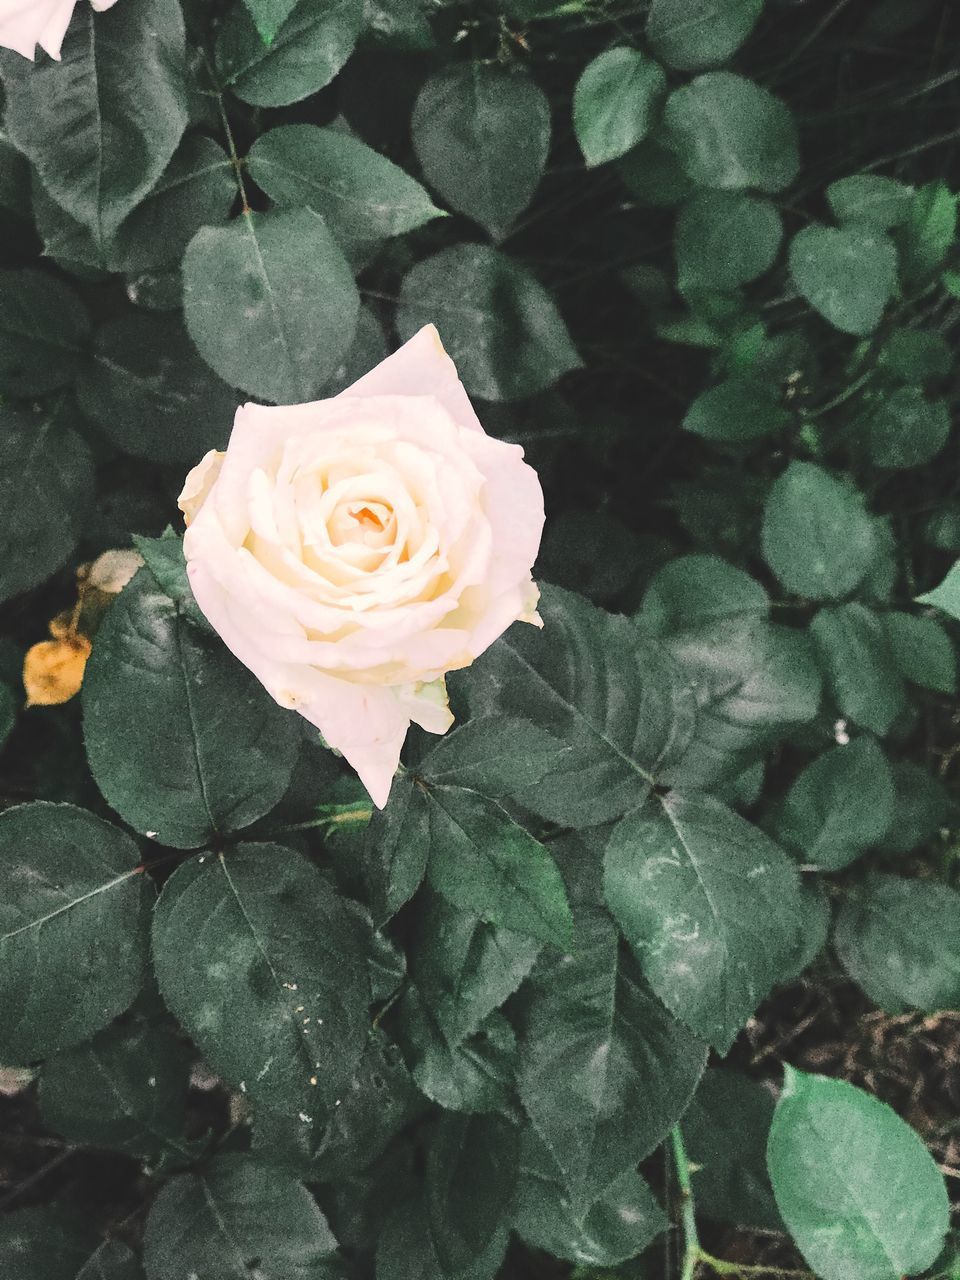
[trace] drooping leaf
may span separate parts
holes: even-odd
[[[762,10],[764,0],[653,0],[647,15],[646,35],[654,49],[670,66],[682,70],[697,71],[726,62],[749,35]]]
[[[65,563],[75,548],[93,494],[94,478],[92,461],[86,444],[73,428],[75,413],[67,399],[61,399],[37,415],[7,407],[0,408],[0,600],[5,600],[39,584]]]
[[[247,844],[184,863],[166,883],[153,919],[153,961],[163,998],[215,1070],[261,1105],[297,1118],[305,1126],[323,1127],[325,1108],[333,1106],[359,1065],[369,1025],[366,1008],[371,999],[364,942],[356,916],[304,856],[277,845]]]
[[[659,1143],[684,1110],[702,1072],[707,1048],[663,1008],[647,989],[633,960],[618,950],[616,931],[604,913],[593,908],[580,911],[575,946],[570,955],[547,960],[533,975],[521,1047],[520,1095],[525,1109],[560,1168],[571,1205],[577,1213],[596,1202],[606,1189]]]
[[[495,401],[517,399],[545,389],[581,363],[565,325],[551,298],[533,275],[496,249],[466,242],[444,250],[416,264],[403,279],[396,321],[402,338],[409,338],[425,324],[435,323],[469,393]]]
[[[672,92],[664,110],[665,142],[677,155],[686,173],[697,185],[731,191],[755,188],[765,192],[779,192],[791,184],[799,168],[796,125],[786,104],[750,80],[726,71],[707,72]]]
[[[183,1174],[166,1184],[152,1204],[145,1227],[144,1262],[147,1280],[166,1280],[172,1276],[202,1275],[205,1280],[244,1280],[258,1271],[264,1280],[336,1280],[342,1273],[337,1254],[337,1242],[311,1194],[301,1183],[277,1170],[264,1167],[246,1155],[220,1155],[199,1173]]]
[[[859,336],[871,333],[879,323],[896,286],[896,252],[893,244],[883,232],[858,224],[839,228],[811,225],[799,231],[790,244],[789,261],[791,275],[798,292],[832,325],[843,332]]]
[[[321,129],[309,124],[282,125],[258,137],[247,158],[246,167],[251,177],[279,206],[308,207],[322,215],[342,247],[403,234],[443,215],[432,203],[423,187],[396,165],[358,139],[334,129]]]
[[[651,797],[644,807],[622,819],[611,834],[605,857],[604,896],[654,991],[674,1014],[724,1053],[777,979],[794,946],[797,932],[799,880],[794,866],[777,844],[713,797],[673,794]]]
[[[23,397],[44,394],[72,384],[83,362],[90,321],[85,307],[77,295],[66,283],[46,273],[31,269],[0,271],[0,393]]]
[[[588,64],[577,83],[573,100],[573,119],[578,141],[589,168],[620,157],[641,141],[649,132],[666,89],[666,78],[661,68],[654,60],[627,46],[619,46],[601,53]]]
[[[283,21],[269,43],[265,42],[246,4],[238,4],[231,9],[218,34],[216,45],[216,64],[222,82],[243,101],[258,107],[279,107],[298,102],[323,88],[335,77],[352,53],[363,22],[363,0],[297,0]]]
[[[890,1014],[900,1014],[910,1007],[930,1011],[960,1008],[960,895],[945,883],[872,873],[866,880],[851,887],[843,900],[833,933],[833,945],[844,968],[875,1003]]]
[[[886,1105],[847,1082],[799,1072],[787,1066],[784,1087],[770,1131],[767,1158],[773,1189],[781,1215],[808,1264],[825,1280],[893,1280],[925,1270],[940,1252],[950,1219],[944,1179],[916,1133]]]
[[[40,801],[7,809],[0,819],[0,1061],[22,1063],[69,1048],[96,1033],[131,1004],[140,990],[146,967],[148,917],[153,895],[134,842],[118,829],[80,808]]]
[[[107,801],[136,830],[177,848],[196,848],[226,832],[242,829],[270,810],[282,796],[292,776],[299,740],[298,720],[273,702],[252,675],[227,652],[217,638],[190,623],[176,603],[160,590],[148,570],[141,570],[112,606],[99,631],[83,684],[84,738],[91,771]]]
[[[201,355],[225,383],[275,403],[293,403],[313,399],[349,349],[355,329],[360,300],[351,270],[322,217],[308,208],[244,215],[224,227],[203,227],[188,245],[183,264],[184,311],[187,328]]]
[[[91,232],[102,253],[126,215],[147,195],[170,161],[187,124],[185,30],[178,0],[127,0],[97,17],[90,6],[78,6],[63,44],[61,61],[45,60],[36,65],[6,50],[0,59],[6,96],[4,125],[12,141],[34,164],[50,196]]]
[[[544,171],[550,139],[550,112],[547,97],[525,70],[473,62],[445,66],[426,81],[415,103],[411,125],[414,146],[427,181],[452,207],[482,225],[496,242],[501,240],[532,199]]]

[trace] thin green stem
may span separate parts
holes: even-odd
[[[681,1222],[684,1240],[684,1250],[681,1274],[681,1280],[692,1280],[698,1263],[702,1256],[696,1225],[695,1208],[691,1184],[689,1163],[679,1126],[674,1126],[670,1133],[671,1149],[681,1196]]]
[[[213,66],[203,46],[198,47],[211,83],[213,95],[216,99],[229,155],[242,203],[242,213],[247,216],[251,211],[243,179],[243,162],[240,158],[224,101],[222,92],[216,78]]]
[[[816,1280],[814,1273],[803,1269],[791,1269],[765,1265],[753,1264],[748,1265],[731,1262],[716,1258],[700,1249],[698,1258],[720,1276],[762,1276],[779,1277],[783,1280]]]
[[[311,819],[278,828],[272,835],[279,835],[319,828],[333,828],[339,826],[359,824],[367,822],[372,818],[372,807],[364,802],[357,802],[352,804],[324,806],[316,811],[316,815]]]

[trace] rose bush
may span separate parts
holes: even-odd
[[[63,39],[69,25],[77,0],[0,0],[0,47],[11,49],[33,60],[38,43],[52,58],[59,59]],[[117,0],[89,0],[95,11],[103,11],[113,6]]]
[[[452,725],[443,678],[445,673],[469,665],[516,619],[539,624],[532,573],[544,522],[542,489],[521,448],[485,435],[435,329],[430,325],[335,399],[275,408],[248,404],[239,409],[226,453],[212,451],[190,472],[179,501],[188,525],[183,547],[192,591],[203,613],[238,658],[257,676],[280,705],[298,710],[355,769],[378,807],[385,805],[410,721],[440,735]]]

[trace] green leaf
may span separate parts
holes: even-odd
[[[277,845],[249,844],[234,846],[228,854],[202,856],[180,866],[165,885],[154,916],[152,953],[162,996],[215,1071],[264,1106],[318,1127],[358,1068],[369,1027],[367,1008],[371,998],[362,921],[304,856]]]
[[[350,267],[320,215],[308,209],[245,214],[226,226],[202,228],[194,237],[186,251],[183,266],[184,311],[187,328],[201,355],[226,383],[277,404],[310,401],[336,370],[353,339],[360,301]]]
[[[863,882],[853,885],[844,896],[833,934],[833,946],[845,970],[878,1006],[890,1014],[900,1014],[910,1007],[933,1012],[960,1007],[960,894],[943,883],[872,873]]]
[[[508,1225],[508,1215],[516,1186],[518,1172],[519,1134],[514,1124],[500,1116],[447,1113],[440,1117],[431,1135],[426,1164],[426,1204],[431,1237],[442,1265],[452,1270],[468,1267],[475,1258],[482,1256]]]
[[[794,286],[813,308],[838,330],[857,336],[864,336],[875,330],[896,288],[896,249],[884,232],[860,224],[837,229],[818,225],[805,226],[790,242],[789,265]]]
[[[649,632],[660,635],[714,623],[727,618],[765,618],[769,610],[769,599],[765,590],[753,577],[717,556],[704,554],[691,554],[671,560],[658,571],[648,586],[636,619]]]
[[[909,217],[914,193],[912,188],[896,180],[874,174],[860,174],[833,182],[826,188],[826,198],[837,222],[866,225],[879,230],[886,230],[902,223]]]
[[[953,353],[946,339],[939,332],[908,328],[899,328],[893,330],[884,343],[880,355],[881,362],[904,382],[921,384],[945,377],[950,373],[953,363]]]
[[[562,766],[569,747],[552,735],[531,722],[517,717],[493,715],[474,717],[438,739],[418,768],[419,775],[432,784],[464,787],[495,799],[521,799],[528,790],[536,786],[554,769]]]
[[[659,644],[639,632],[627,619],[605,613],[573,593],[547,586],[539,604],[544,630],[518,625],[506,633],[462,677],[473,714],[520,716],[557,738],[567,748],[537,783],[515,791],[515,798],[528,809],[563,826],[589,826],[609,821],[640,804],[663,768],[683,751],[693,732],[695,711],[691,692]]]
[[[862,737],[824,752],[802,771],[788,793],[776,825],[776,837],[796,852],[803,862],[828,872],[842,869],[884,838],[893,820],[895,792],[890,766],[873,738]]]
[[[425,876],[430,847],[430,822],[425,793],[412,773],[406,771],[394,781],[388,802],[383,810],[375,810],[365,834],[362,858],[364,875],[368,888],[371,911],[379,928],[413,897]]]
[[[90,321],[85,307],[77,295],[67,284],[44,272],[28,269],[0,271],[0,392],[22,397],[44,394],[72,384],[82,366]]]
[[[732,1070],[707,1070],[683,1119],[683,1139],[692,1167],[692,1184],[698,1213],[733,1225],[775,1232],[783,1229],[766,1170],[765,1155],[769,1129],[774,1113],[774,1101],[768,1089],[757,1081]]]
[[[768,1145],[768,1166],[778,1206],[788,1228],[809,1266],[824,1280],[893,1280],[925,1270],[939,1254],[949,1223],[948,1199],[942,1176],[917,1134],[890,1107],[846,1082],[800,1072],[786,1066],[784,1089],[775,1113]]]
[[[620,46],[606,50],[589,63],[577,82],[573,99],[573,118],[576,135],[589,168],[620,157],[645,138],[652,127],[666,88],[666,79],[661,66],[632,47]]]
[[[226,446],[238,400],[236,393],[213,374],[197,354],[178,317],[130,311],[97,330],[93,357],[81,373],[76,392],[81,409],[121,451],[161,463],[193,463],[210,448]]]
[[[814,719],[820,706],[821,680],[810,640],[794,629],[770,625],[755,616],[728,617],[665,637],[665,647],[691,689],[696,709],[695,732],[683,751],[662,774],[662,782],[684,788],[710,788],[731,780],[792,730]]]
[[[515,992],[529,972],[541,949],[537,940],[523,933],[488,923],[479,912],[456,908],[439,894],[430,894],[422,901],[408,955],[412,978],[447,1041],[454,1047],[475,1033],[487,1017]],[[452,847],[447,856],[456,858]]]
[[[243,0],[254,21],[264,43],[270,45],[282,25],[296,6],[298,0]]]
[[[334,129],[321,129],[309,124],[282,125],[258,137],[246,160],[247,172],[271,199],[281,206],[308,207],[320,214],[344,249],[371,240],[377,241],[411,231],[444,214],[431,201],[422,186],[392,162],[355,137]]]
[[[683,421],[682,427],[711,441],[738,444],[751,442],[759,437],[783,430],[792,423],[792,415],[781,403],[776,390],[772,385],[747,377],[732,377],[703,393],[692,403]]]
[[[418,1198],[395,1209],[387,1219],[376,1245],[376,1280],[493,1280],[498,1273],[507,1248],[508,1233],[504,1231],[494,1233],[482,1254],[474,1258],[464,1268],[452,1268],[441,1260],[438,1243],[435,1238],[424,1198]]]
[[[732,290],[757,278],[771,267],[777,255],[783,232],[781,219],[774,205],[768,200],[735,192],[703,190],[694,194],[681,208],[676,229],[676,247],[678,280],[681,289],[705,289]]]
[[[409,987],[402,1003],[403,1030],[412,1064],[411,1073],[418,1087],[425,1096],[446,1110],[473,1113],[498,1112],[511,1113],[515,1109],[514,1084],[517,1062],[516,1037],[507,1019],[497,1012],[491,1013],[474,1035],[455,1045],[448,1040],[416,987]]]
[[[257,1273],[265,1280],[336,1280],[342,1273],[337,1256],[337,1242],[307,1187],[275,1169],[264,1168],[245,1155],[220,1155],[198,1174],[184,1174],[167,1183],[153,1202],[146,1223],[144,1239],[144,1264],[147,1280],[167,1280],[174,1276],[202,1275],[204,1280],[240,1280]]]
[[[871,461],[877,466],[898,469],[926,465],[944,448],[950,435],[951,421],[947,403],[941,399],[928,401],[918,387],[901,387],[886,395],[877,406],[867,413],[864,424]]]
[[[892,766],[896,794],[893,824],[884,837],[881,847],[881,852],[897,854],[909,853],[932,840],[947,821],[951,812],[952,801],[943,784],[918,764],[905,760],[896,762]]]
[[[160,538],[146,538],[133,534],[134,545],[163,592],[176,604],[184,616],[193,624],[203,630],[213,630],[194,600],[187,576],[182,540],[169,525]]]
[[[654,137],[649,137],[615,163],[617,172],[635,200],[642,204],[657,207],[670,207],[682,201],[693,189],[693,185],[683,169],[677,156]]]
[[[521,212],[529,205],[544,172],[550,140],[550,109],[546,96],[525,70],[475,62],[452,64],[433,74],[424,84],[414,106],[411,125],[414,148],[428,183],[455,209],[482,225],[496,242],[503,239]]]
[[[943,582],[935,588],[923,594],[916,597],[918,603],[934,606],[954,619],[960,620],[960,561],[951,568]]]
[[[184,1136],[187,1094],[192,1055],[167,1029],[136,1019],[113,1024],[88,1042],[48,1060],[41,1069],[40,1104],[45,1126],[74,1143],[124,1152],[158,1162],[165,1156],[189,1161],[190,1156]]]
[[[726,62],[749,35],[762,10],[764,0],[653,0],[647,16],[646,35],[657,54],[675,69],[697,71]]]
[[[94,1238],[88,1226],[77,1215],[49,1206],[22,1209],[0,1216],[0,1271],[7,1280],[80,1280],[78,1273],[89,1256]]]
[[[153,890],[143,871],[136,845],[115,827],[72,805],[37,802],[6,809],[0,821],[0,1062],[23,1063],[71,1047],[97,1032],[131,1004],[140,990],[146,967],[146,937]]]
[[[141,570],[112,606],[99,631],[83,684],[84,738],[91,772],[109,804],[135,829],[176,848],[196,848],[227,832],[240,830],[268,812],[280,800],[292,776],[300,737],[298,718],[275,704],[252,675],[211,635],[190,624],[173,600],[158,590],[150,572]]]
[[[664,110],[665,142],[677,155],[688,176],[699,186],[729,190],[756,188],[765,192],[779,192],[791,184],[799,168],[796,125],[788,108],[780,100],[750,80],[726,71],[709,72],[672,91]]]
[[[850,485],[812,463],[794,460],[778,478],[770,490],[765,507],[762,531],[762,548],[767,563],[787,591],[811,600],[839,600],[853,592],[865,577],[878,555],[878,522],[866,511],[863,495]]]
[[[457,907],[482,914],[489,922],[561,948],[570,944],[572,921],[560,873],[545,847],[514,822],[496,802],[464,788],[431,785],[428,791],[430,855],[426,874],[431,885]]]
[[[265,43],[247,7],[238,3],[227,15],[216,41],[216,64],[222,83],[244,102],[260,107],[279,107],[298,102],[322,89],[335,77],[352,53],[363,24],[363,0],[297,0],[269,43]]]
[[[880,736],[887,734],[906,706],[905,691],[880,616],[862,604],[851,603],[839,607],[822,609],[810,623],[810,630],[833,698],[840,712],[858,725]]]
[[[106,1241],[92,1255],[72,1280],[142,1280],[143,1272],[139,1260],[128,1246],[118,1241]]]
[[[178,0],[128,0],[98,17],[89,6],[79,6],[64,40],[61,61],[44,59],[36,65],[6,50],[0,59],[6,96],[4,124],[13,144],[31,160],[49,194],[73,217],[90,230],[102,253],[124,218],[147,195],[170,161],[187,124],[184,25]]]
[[[946,630],[935,618],[925,615],[914,615],[892,610],[881,614],[883,627],[897,667],[904,678],[922,687],[945,694],[955,693],[957,688],[956,655],[952,641]]]
[[[934,181],[923,186],[914,194],[908,217],[899,237],[902,274],[909,280],[925,280],[941,267],[956,237],[958,216],[957,209],[957,198],[942,181]]]
[[[642,1177],[631,1168],[620,1175],[591,1203],[578,1209],[571,1204],[558,1166],[547,1147],[531,1127],[523,1133],[520,1162],[520,1175],[514,1221],[516,1231],[528,1246],[585,1267],[612,1267],[641,1253],[667,1225],[667,1218]]]
[[[703,1070],[707,1049],[649,993],[632,958],[619,950],[616,931],[604,912],[588,908],[579,914],[576,941],[571,954],[542,962],[532,977],[522,1043],[520,1089],[523,1106],[560,1168],[571,1205],[577,1214],[597,1201],[613,1181],[632,1168],[660,1142],[685,1109]]]
[[[622,819],[611,834],[604,861],[604,897],[655,993],[677,1017],[723,1053],[772,987],[793,951],[797,934],[799,879],[791,860],[768,837],[711,796],[672,794],[652,797],[644,807]]]
[[[120,226],[110,250],[110,264],[115,271],[134,272],[178,265],[190,240],[202,226],[219,224],[225,221],[238,194],[236,178],[228,154],[215,142],[203,134],[192,134],[184,139],[157,183],[145,198]]]
[[[402,281],[396,323],[402,338],[407,339],[427,323],[435,323],[469,393],[494,401],[519,399],[550,387],[566,373],[582,365],[563,320],[547,292],[533,275],[503,254],[487,246],[463,243],[441,251],[415,265]]]
[[[70,403],[63,398],[40,414],[21,412],[8,407],[0,407],[0,600],[6,600],[39,584],[68,560],[75,548],[93,495],[94,475],[92,460],[84,440],[72,429]]]

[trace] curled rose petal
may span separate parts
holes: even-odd
[[[37,44],[55,59],[59,61],[62,43],[74,11],[77,0],[0,0],[0,47],[9,48],[27,58],[34,59]],[[95,11],[102,11],[111,7],[117,0],[90,0]]]
[[[257,676],[278,703],[301,713],[355,769],[378,807],[385,805],[410,722],[441,735],[453,722],[446,700],[444,673],[467,666],[516,620],[539,624],[532,573],[544,522],[542,489],[521,448],[486,436],[433,326],[428,326],[359,381],[333,399],[286,407],[246,404],[238,410],[227,450],[208,454],[188,476],[179,502],[188,526],[183,543],[188,575],[197,604],[232,652]]]

